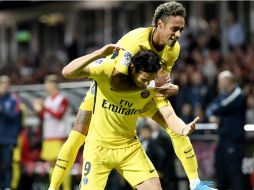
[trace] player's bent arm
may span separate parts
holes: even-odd
[[[167,97],[176,95],[177,94],[178,94],[179,89],[178,85],[175,85],[171,83],[170,75],[171,74],[164,70],[163,70],[156,76],[155,81],[156,90],[158,91],[158,92],[157,96],[163,96]]]
[[[178,117],[173,109],[171,105],[167,105],[167,106],[160,107],[159,110],[166,122],[169,128],[176,133],[180,135],[186,136],[190,134],[195,130],[196,124],[198,122],[199,118],[197,117],[191,122],[190,123],[186,125],[181,118]]]
[[[67,78],[81,78],[89,76],[90,72],[90,71],[89,67],[87,67],[89,64],[96,60],[107,56],[113,53],[113,51],[117,51],[122,48],[115,44],[109,44],[91,53],[73,60],[69,64],[64,67],[62,71],[62,75]]]
[[[170,83],[167,83],[161,86],[157,87],[156,88],[158,92],[156,96],[159,97],[164,97],[162,96],[168,97],[177,95],[179,91],[179,89],[178,85],[175,85],[169,82]]]

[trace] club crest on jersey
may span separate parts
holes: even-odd
[[[145,98],[149,97],[150,93],[149,90],[145,90],[141,92],[141,97],[145,99]]]
[[[83,180],[84,185],[86,185],[88,182],[88,178],[86,176]]]
[[[130,52],[126,51],[123,56],[122,61],[121,59],[121,64],[122,64],[126,66],[128,66],[130,64],[131,60],[131,56],[132,56]]]

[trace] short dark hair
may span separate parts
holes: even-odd
[[[49,74],[51,75],[47,75],[44,80],[44,83],[57,83],[58,81],[58,76],[54,74]]]
[[[141,71],[150,73],[154,73],[158,71],[161,67],[161,63],[160,65],[161,60],[159,56],[154,52],[152,50],[142,49],[141,48],[131,59],[131,63],[133,63],[135,68],[136,73],[137,72],[141,72]],[[130,65],[129,68],[130,70]]]
[[[184,6],[180,3],[178,2],[173,1],[165,3],[164,3],[158,6],[155,11],[152,22],[152,26],[153,26],[157,27],[157,23],[160,18],[163,22],[165,22],[165,18],[171,16],[181,16],[185,18],[186,14],[186,10]]]

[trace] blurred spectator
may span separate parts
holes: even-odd
[[[242,23],[236,20],[235,15],[234,17],[233,13],[230,13],[229,15],[229,19],[228,24],[229,22],[228,33],[228,40],[230,48],[234,48],[233,49],[238,46],[242,46],[244,44],[246,36],[245,33]]]
[[[148,118],[144,118],[146,119],[142,119],[142,125],[141,122],[138,126],[139,130],[139,137],[140,141],[146,152],[148,156],[151,160],[155,167],[158,172],[160,178],[161,184],[163,189],[167,190],[168,189],[172,190],[176,190],[177,188],[176,180],[175,165],[174,166],[175,160],[175,156],[173,146],[168,146],[172,144],[169,137],[165,132],[157,123],[152,120]]]
[[[13,94],[9,92],[10,82],[10,78],[4,75],[5,76],[0,76],[0,190],[11,190],[12,170],[13,150],[17,143],[18,136],[21,126],[21,113],[19,107],[19,101],[17,97]]]
[[[55,75],[48,75],[45,79],[45,90],[48,95],[46,99],[42,102],[41,100],[34,100],[34,108],[39,114],[42,119],[43,125],[43,139],[41,157],[44,160],[50,162],[53,167],[57,158],[59,152],[62,146],[67,138],[70,131],[72,125],[70,122],[70,116],[69,101],[58,91],[57,76]],[[70,176],[66,176],[66,178],[63,184],[63,190],[71,190]]]
[[[18,145],[14,148],[13,153],[12,171],[12,177],[11,188],[14,190],[15,190],[19,187],[18,186],[20,180],[21,174],[21,134],[19,133],[17,144]],[[19,107],[21,114],[21,127],[20,131],[22,131],[22,129],[24,126],[25,116],[25,112],[26,108],[24,104],[20,103],[19,106]]]
[[[202,73],[207,79],[208,84],[212,86],[214,82],[218,71],[217,71],[218,69],[215,62],[214,57],[218,56],[219,51],[217,50],[212,50],[208,52],[207,52],[206,56],[205,54],[203,61],[202,59],[202,64],[199,65]]]
[[[248,96],[247,101],[247,106],[246,119],[246,123],[250,124],[254,124],[254,94],[252,94]]]
[[[168,99],[172,100],[170,101],[172,104],[175,110],[178,115],[181,115],[183,104],[187,102],[187,98],[189,89],[188,76],[186,72],[179,72],[176,80],[176,84],[180,87],[179,90],[178,94],[177,96],[173,96]]]
[[[188,94],[188,101],[194,109],[198,106],[202,106],[203,110],[204,109],[212,99],[212,91],[210,87],[206,84],[203,76],[201,72],[199,71],[194,71],[191,75],[191,85]]]
[[[211,22],[210,20],[209,25],[208,38],[207,45],[208,49],[212,51],[213,50],[220,50],[221,46],[221,42],[219,36],[220,38],[219,24],[217,20],[215,19],[211,19]]]
[[[77,58],[78,56],[79,58],[78,49],[79,43],[77,42],[81,39],[79,39],[79,35],[77,33],[76,35],[75,33],[74,38],[71,43],[66,46],[67,56],[68,54],[68,60],[73,60]]]
[[[31,62],[27,59],[29,58],[23,58],[19,60],[18,63],[20,77],[21,77],[24,83],[28,84],[33,82],[33,77],[35,70],[34,66],[33,68]]]
[[[21,176],[18,187],[18,190],[32,190],[32,187],[35,180],[36,164],[40,159],[40,148],[41,142],[40,133],[37,128],[30,127],[26,127],[22,129],[19,139],[19,147],[21,154],[21,168],[22,168],[21,172]]]
[[[194,119],[194,115],[192,106],[188,103],[184,103],[186,104],[183,104],[182,108],[182,112],[181,112],[180,116],[185,123],[189,123]]]
[[[205,112],[202,108],[202,106],[196,106],[194,110],[194,115],[195,117],[199,117],[199,123],[208,123],[208,120],[205,114]]]
[[[219,141],[216,149],[215,162],[216,176],[218,185],[218,189],[225,190],[231,189],[232,190],[243,190],[243,175],[241,170],[241,166],[242,160],[244,156],[244,144],[245,136],[244,127],[245,121],[246,103],[246,99],[241,88],[237,86],[235,76],[232,72],[226,71],[222,71],[218,76],[218,81],[219,95],[214,100],[208,108],[206,112],[210,122],[214,122],[218,124]]]

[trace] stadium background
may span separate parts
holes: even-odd
[[[0,1],[0,73],[10,76],[12,80],[12,90],[18,94],[27,108],[27,113],[25,125],[36,138],[32,139],[39,144],[40,138],[39,129],[40,123],[32,107],[31,100],[40,97],[45,97],[45,93],[42,85],[44,76],[54,73],[58,75],[61,79],[60,88],[71,102],[73,117],[76,114],[79,104],[89,85],[89,81],[83,82],[79,80],[72,81],[66,80],[61,77],[61,69],[72,59],[87,53],[108,43],[115,42],[123,35],[134,28],[149,26],[155,9],[162,1],[56,1]],[[206,107],[217,92],[216,85],[216,76],[222,70],[227,69],[234,72],[240,85],[245,89],[249,99],[254,99],[254,21],[254,1],[182,1],[187,10],[186,27],[180,42],[182,48],[180,56],[172,71],[172,80],[181,86],[187,80],[188,85],[194,86],[197,79],[210,92],[199,100],[200,106],[194,110],[195,114],[202,114]],[[198,130],[191,137],[199,163],[201,178],[206,179],[212,179],[214,175],[213,161],[214,151],[217,139],[216,126],[207,123],[204,116],[204,122],[198,126]],[[248,125],[250,129],[246,127],[247,143],[247,149],[242,168],[246,178],[246,190],[250,189],[254,182],[251,177],[254,170],[253,139],[252,125]],[[34,183],[41,188],[45,185],[44,175],[47,171],[47,166],[38,161],[34,171],[37,176]],[[187,179],[178,161],[174,160],[177,177],[174,182],[178,184],[179,190],[187,188]],[[172,98],[172,104],[179,115],[185,117],[182,108],[184,104],[180,101],[184,94],[179,94],[180,98]],[[254,106],[248,108],[254,119],[253,111]],[[74,177],[80,171],[72,170]],[[191,107],[196,103],[188,100]],[[253,119],[247,122],[253,124]],[[238,22],[233,22],[234,18]],[[235,33],[231,31],[235,29]]]

